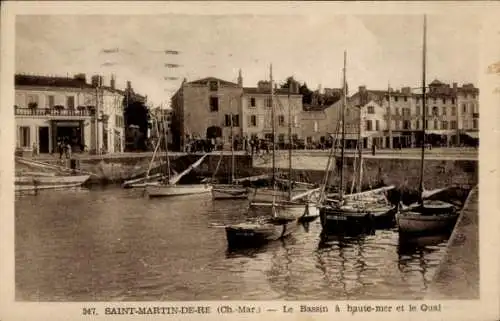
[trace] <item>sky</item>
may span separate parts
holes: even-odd
[[[309,13],[301,15],[258,15],[242,14],[208,15],[167,14],[155,15],[17,15],[16,20],[16,73],[69,76],[85,72],[89,81],[92,74],[104,75],[105,83],[109,83],[110,75],[115,73],[118,87],[123,88],[129,79],[136,92],[147,95],[150,102],[155,105],[166,103],[185,78],[189,81],[211,76],[236,82],[239,68],[242,72],[244,87],[256,86],[257,81],[269,79],[269,65],[273,64],[273,78],[280,83],[289,76],[306,83],[310,89],[342,86],[343,51],[347,51],[347,79],[350,91],[362,85],[372,89],[386,89],[389,83],[394,89],[405,86],[416,87],[421,85],[422,61],[423,15],[317,15]],[[447,83],[478,83],[480,22],[475,15],[445,15],[428,15],[427,62],[427,78],[429,82],[436,78]],[[165,50],[179,51],[179,55],[166,55]],[[177,68],[169,68],[164,64],[178,64]],[[108,49],[119,49],[109,53],[103,53]],[[165,80],[165,76],[178,79]]]

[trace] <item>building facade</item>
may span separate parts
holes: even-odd
[[[291,142],[296,144],[302,136],[300,122],[300,118],[302,111],[302,95],[298,94],[298,89],[282,89],[274,88],[273,99],[271,103],[271,85],[269,81],[259,81],[256,87],[247,87],[243,88],[242,104],[242,113],[245,120],[242,125],[242,135],[250,139],[264,139],[269,141],[273,141],[272,110],[271,106],[274,106],[274,117],[275,125],[274,129],[275,137],[275,141],[282,147],[289,144],[291,138]],[[290,138],[289,133],[292,133]]]
[[[272,139],[271,106],[271,100],[270,81],[260,81],[256,87],[243,87],[243,79],[240,71],[237,84],[216,78],[210,77],[190,82],[184,81],[180,88],[174,95],[171,102],[172,112],[172,127],[173,145],[180,150],[184,147],[188,139],[210,139],[214,138],[225,145],[230,144],[232,134],[236,140],[244,138]],[[300,116],[302,109],[302,96],[295,92],[290,92],[286,89],[276,89],[274,93],[275,128],[276,142],[286,143],[288,136],[288,125],[291,124],[293,139],[297,140],[301,137],[300,126]]]
[[[123,152],[124,123],[123,118],[123,102],[124,92],[114,88],[114,78],[109,86],[102,85],[102,76],[93,76],[91,84],[87,83],[85,74],[79,74],[72,78],[66,77],[55,77],[24,75],[15,75],[15,115],[17,135],[17,150],[24,153],[56,153],[58,141],[65,141],[71,144],[73,151],[77,152],[85,150],[90,151],[104,150],[110,152]]]

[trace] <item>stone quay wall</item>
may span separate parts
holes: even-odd
[[[380,158],[372,157],[364,159],[363,176],[363,185],[367,187],[383,184],[388,185],[394,185],[401,190],[415,190],[419,185],[420,159],[394,158]],[[478,160],[429,159],[425,161],[424,172],[424,188],[431,189],[445,187],[450,185],[470,188],[478,184]],[[96,159],[79,159],[79,169],[94,173],[90,181],[91,184],[107,184],[112,183],[119,184],[126,180],[143,176],[151,162],[150,157],[119,157]],[[327,157],[309,156],[299,156],[301,159],[293,159],[294,164],[299,164],[292,172],[293,177],[301,177],[312,183],[320,184],[323,180]],[[231,159],[230,155],[222,155],[213,154],[207,156],[200,166],[194,170],[186,178],[190,181],[212,176],[220,160],[220,162],[216,177],[226,178],[230,175]],[[235,178],[243,177],[270,173],[270,158],[262,159],[253,158],[243,155],[236,155],[235,160]],[[202,156],[190,154],[169,156],[171,167],[177,172],[181,172]],[[350,188],[354,172],[354,157],[346,157],[345,166],[345,181],[348,188]],[[334,172],[329,183],[335,186],[340,180],[338,172]],[[157,173],[162,170],[160,161],[155,161],[151,174]],[[285,162],[277,160],[278,172],[286,173]]]

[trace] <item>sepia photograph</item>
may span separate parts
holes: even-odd
[[[299,302],[288,312],[333,313],[391,312],[392,306],[361,305],[362,300],[417,300],[417,311],[442,313],[444,300],[480,300],[480,243],[497,241],[480,238],[479,213],[480,120],[495,106],[483,106],[482,16],[466,10],[448,14],[443,10],[359,13],[263,10],[222,11],[212,10],[202,15],[188,11],[113,14],[106,11],[81,14],[16,14],[14,19],[12,105],[2,104],[12,115],[12,150],[13,171],[13,300],[26,303],[227,301],[229,305],[217,308],[218,314],[255,313],[257,301]],[[105,307],[99,315],[161,313]],[[323,303],[328,301],[351,301],[341,307]],[[248,301],[250,305],[232,306],[231,301]],[[95,311],[83,308],[84,315]]]

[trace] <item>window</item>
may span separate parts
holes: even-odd
[[[375,112],[374,111],[374,107],[372,106],[368,106],[368,114],[374,114]]]
[[[407,96],[404,96],[404,102],[407,102]]]
[[[312,137],[311,136],[307,136],[306,138],[306,142],[309,144],[313,143],[312,142]]]
[[[279,134],[278,139],[280,143],[283,143],[285,140],[285,134]]]
[[[418,120],[416,120],[416,129],[421,129],[420,126],[420,121]]]
[[[443,106],[442,109],[442,115],[445,116],[447,115],[447,110],[445,106]]]
[[[239,119],[239,114],[233,114],[232,116],[233,120],[232,118],[233,123],[233,127],[238,127],[240,126],[239,122],[240,124]]]
[[[298,121],[298,117],[299,116],[295,115],[293,117],[293,125],[294,127],[298,127],[299,126]]]
[[[235,127],[239,127],[239,115],[237,115],[225,114],[225,126],[227,127],[231,127],[231,126]],[[232,119],[231,118],[232,115]],[[232,121],[232,124],[231,122]]]
[[[464,98],[467,98],[468,96],[466,92],[464,95]]]
[[[470,103],[470,110],[469,110],[471,114],[474,114],[475,110],[475,104],[474,103]]]
[[[312,126],[314,126],[313,130],[314,132],[318,132],[318,122],[316,121],[314,121],[314,125]]]
[[[115,126],[118,127],[124,127],[124,125],[123,116],[119,115],[115,115]]]
[[[249,118],[249,126],[252,127],[256,127],[257,125],[257,116],[255,115],[250,115]]]
[[[400,108],[395,108],[395,114],[398,115],[400,114],[399,109]]]
[[[446,121],[442,121],[441,124],[441,129],[443,130],[447,130],[448,128],[448,122]]]
[[[426,108],[426,115],[430,115],[430,109],[427,105]]]
[[[398,96],[395,96],[394,99],[395,102],[398,102]]]
[[[378,120],[376,120],[375,126],[376,124],[375,128],[376,126],[375,130],[378,131],[380,130],[380,121]]]
[[[218,82],[216,81],[211,81],[209,84],[210,91],[218,91]]]
[[[411,112],[410,108],[403,108],[403,116],[409,117],[411,114]]]
[[[411,128],[411,121],[407,120],[404,120],[403,123],[403,129],[408,130],[412,129]]]
[[[443,104],[446,104],[446,98],[443,98],[442,101]]]
[[[26,126],[20,126],[19,129],[19,139],[20,147],[29,147],[31,146],[30,139],[30,127]]]
[[[284,115],[279,115],[278,118],[278,125],[281,126],[285,126],[285,119]]]
[[[451,114],[452,116],[456,116],[456,107],[453,106],[451,109]]]
[[[416,110],[415,108],[416,112],[416,115],[419,116],[420,114],[420,106],[416,106]]]
[[[55,104],[55,99],[54,95],[49,95],[48,97],[47,95],[48,107],[49,108],[53,108]]]
[[[396,121],[395,122],[395,127],[398,131],[400,128],[400,121],[398,120]]]
[[[438,129],[438,121],[436,120],[434,120],[434,129]]]
[[[432,109],[432,115],[435,116],[439,116],[439,114],[438,107],[434,106]]]
[[[476,95],[474,94],[472,94],[472,98],[475,99],[476,99]]]
[[[420,99],[418,96],[416,99],[416,100],[417,105],[420,101]]]
[[[434,104],[437,103],[437,98],[433,98],[433,102]]]
[[[219,108],[219,101],[218,97],[210,97],[210,111],[213,112],[218,112]]]
[[[466,113],[467,111],[467,104],[465,103],[463,103],[462,106],[463,113]]]
[[[478,119],[473,119],[473,129],[478,129]]]
[[[266,97],[265,101],[266,107],[272,107],[272,101],[271,97]]]
[[[428,129],[429,125],[428,127],[429,124],[429,121],[427,120],[425,120],[425,129]]]
[[[450,124],[450,129],[457,129],[457,122],[455,121],[451,121]]]
[[[452,104],[455,104],[455,98],[452,98],[451,101]]]
[[[251,97],[250,100],[250,107],[256,107],[256,99],[253,97]]]
[[[372,121],[370,120],[366,120],[366,129],[367,131],[371,131],[373,130],[372,127]]]
[[[75,107],[75,97],[73,96],[68,96],[66,99],[66,104],[69,110],[70,109],[74,109]]]
[[[27,97],[28,107],[31,108],[37,108],[38,104],[38,95],[28,95]]]

